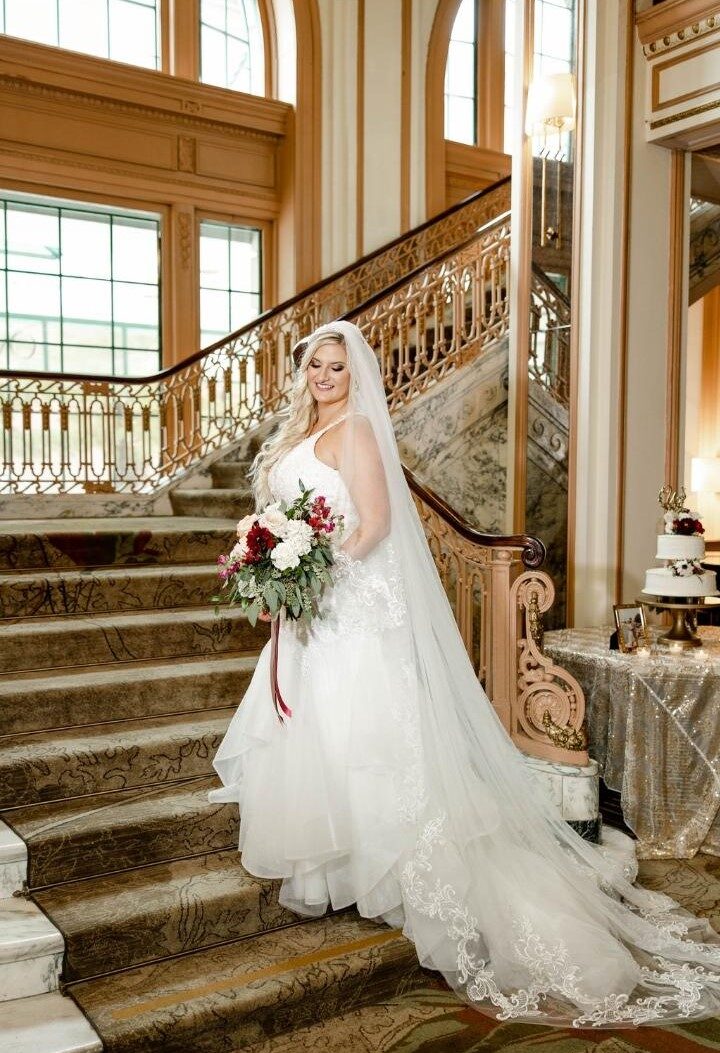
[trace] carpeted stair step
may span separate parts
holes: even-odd
[[[209,606],[205,609],[169,610],[123,614],[117,613],[42,619],[0,623],[0,672],[28,671],[144,660],[258,650],[267,638],[267,627],[261,622],[254,630],[239,609],[227,609],[219,618]]]
[[[126,790],[62,801],[25,806],[5,811],[2,817],[27,843],[29,855],[28,883],[31,888],[143,866],[165,860],[186,858],[237,846],[239,824],[237,804],[211,804],[207,799],[207,791],[220,785],[215,777],[208,776],[183,782],[136,790]]]
[[[437,973],[428,972],[425,981],[393,997],[384,996],[370,1003],[246,1047],[245,1053],[297,1053],[302,1050],[326,1053],[380,1053],[391,1050],[406,1053],[473,1053],[485,1050],[489,1053],[520,1053],[520,1049],[531,1051],[537,1047],[547,1053],[569,1053],[575,1044],[576,1053],[601,1053],[637,1053],[632,1047],[615,1050],[605,1046],[599,1033],[597,1046],[576,1045],[565,1031],[557,1040],[553,1031],[548,1047],[548,1029],[537,1026],[529,1039],[526,1026],[522,1024],[524,1036],[529,1045],[517,1044],[511,1034],[500,1045],[484,1043],[489,1033],[502,1026],[490,1017],[473,1011],[453,993]]]
[[[0,569],[11,571],[34,569],[82,569],[91,567],[186,563],[197,562],[206,564],[231,545],[237,516],[230,521],[223,517],[212,519],[206,511],[196,518],[167,516],[136,519],[127,517],[89,519],[0,521]]]
[[[208,564],[96,568],[84,571],[26,571],[19,574],[0,574],[0,619],[51,616],[172,608],[178,609],[207,605],[217,588],[217,568],[215,562]]]
[[[172,782],[212,773],[211,759],[215,755],[235,711],[234,707],[211,712],[115,722],[52,732],[36,733],[0,741],[0,809],[85,795]]]
[[[299,917],[277,905],[279,882],[258,880],[244,871],[236,848],[192,859],[165,863],[126,872],[63,885],[36,893],[36,901],[65,935],[66,953],[63,978],[72,981],[219,944],[297,922]]]
[[[248,475],[250,464],[244,461],[220,461],[211,466],[210,472],[214,489],[238,489],[242,490],[248,488]]]
[[[236,522],[254,509],[254,501],[251,490],[247,487],[234,489],[176,489],[169,494],[173,510],[178,516],[207,516],[232,519]]]
[[[26,732],[58,729],[132,718],[141,715],[153,717],[176,713],[211,710],[239,704],[256,664],[255,655],[221,654],[193,658],[111,665],[79,670],[22,674],[0,678],[0,745],[5,737]]]
[[[406,990],[424,979],[411,943],[399,931],[382,927],[349,913],[314,920],[221,947],[73,985],[69,990],[101,1036],[107,1053],[228,1053],[243,1050],[259,1041]]]

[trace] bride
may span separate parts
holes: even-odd
[[[271,698],[269,643],[261,653],[253,678],[213,762],[224,786],[210,796],[239,802],[242,863],[253,876],[282,879],[280,902],[299,914],[314,916],[355,903],[360,914],[403,929],[423,965],[440,971],[463,999],[494,1017],[580,1027],[632,1026],[712,1015],[720,1011],[720,941],[708,924],[682,911],[670,898],[638,888],[603,851],[585,842],[561,820],[553,803],[538,788],[480,686],[460,636],[404,478],[376,358],[356,326],[342,320],[319,328],[306,341],[283,424],[261,448],[252,470],[257,507],[297,498],[301,481],[345,517],[333,570],[334,584],[322,594],[322,615],[309,626],[280,617],[278,683],[293,716],[279,723]]]

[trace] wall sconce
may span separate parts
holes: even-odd
[[[693,493],[720,493],[720,458],[693,457],[691,461],[691,489]]]
[[[533,80],[529,86],[526,115],[526,132],[530,137],[543,136],[544,144],[540,155],[542,160],[541,193],[540,242],[541,248],[551,242],[559,249],[562,243],[561,178],[562,145],[561,138],[563,132],[570,131],[575,127],[576,103],[575,76],[570,72],[544,75]],[[547,162],[549,154],[548,137],[557,135],[557,144],[554,156],[556,176],[555,211],[556,217],[554,226],[547,224]]]

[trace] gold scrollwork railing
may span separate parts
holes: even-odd
[[[555,591],[550,577],[540,569],[545,557],[544,545],[532,536],[496,536],[479,533],[406,469],[406,475],[437,567],[471,661],[499,717],[515,744],[525,753],[554,762],[584,765],[589,763],[584,697],[581,687],[562,667],[556,665],[542,652],[542,617],[552,604]]]
[[[453,213],[453,222],[426,225],[417,234],[366,261],[346,274],[266,315],[177,368],[144,380],[0,373],[2,427],[0,493],[19,494],[103,492],[152,493],[284,406],[293,370],[292,349],[295,343],[320,323],[342,315],[354,318],[381,352],[391,408],[465,361],[507,330],[508,215],[476,229],[480,219],[506,199],[506,183]],[[428,252],[443,238],[454,238],[469,227],[475,232],[457,248],[428,261],[424,260],[407,276],[389,283],[386,276]],[[366,295],[379,284],[383,292]]]
[[[571,310],[569,301],[553,281],[537,266],[533,266],[531,286],[529,376],[540,384],[559,402],[566,408],[569,404],[569,378]]]

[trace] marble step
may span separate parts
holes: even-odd
[[[0,569],[11,571],[38,569],[55,570],[110,566],[164,565],[195,562],[208,563],[210,553],[223,551],[232,541],[236,520],[209,518],[206,514],[195,518],[168,516],[135,518],[127,517],[90,519],[14,520],[0,521]]]
[[[103,1047],[100,1039],[85,1016],[72,999],[55,991],[53,992],[0,1003],[0,1048],[7,1053],[102,1053]]]
[[[23,898],[13,898],[0,901],[0,1002],[39,994],[57,989],[63,956],[64,942],[61,933],[36,904]]]
[[[239,704],[256,665],[256,655],[222,653],[194,658],[100,666],[80,670],[23,674],[0,678],[1,745],[4,737],[29,732],[81,726],[144,715],[154,717],[190,711],[196,713]],[[0,836],[0,863],[2,858],[2,840]]]
[[[0,741],[0,809],[91,794],[173,782],[212,773],[212,761],[235,711],[234,707],[217,711],[113,722],[51,732],[33,733]]]
[[[187,608],[207,605],[218,588],[216,561],[205,564],[97,568],[78,571],[27,571],[17,574],[0,574],[0,619],[105,613],[115,611],[136,611],[163,608]],[[215,558],[224,550],[208,551],[207,555]]]
[[[280,882],[255,879],[243,869],[236,848],[195,858],[158,864],[131,871],[63,885],[36,893],[36,900],[63,932],[66,944],[64,979],[71,981],[218,944],[297,922],[298,916],[278,906],[277,898]]]
[[[0,820],[0,901],[12,897],[14,893],[21,890],[27,877],[27,848],[23,840],[7,824]]]
[[[207,792],[220,784],[213,775],[189,781],[25,806],[4,811],[2,817],[28,845],[28,885],[33,888],[100,875],[169,860],[199,855],[237,846],[239,822],[237,804],[208,803]]]
[[[399,931],[385,928],[349,912],[304,923],[184,957],[73,985],[69,990],[101,1036],[107,1053],[170,1053],[239,1051],[272,1036],[405,991],[423,979],[413,946]]]
[[[0,623],[0,672],[38,671],[72,667],[175,657],[184,657],[258,650],[268,635],[266,625],[259,623],[254,630],[239,609],[226,609],[222,616],[215,616],[212,606],[205,609],[173,610],[158,610],[150,612],[83,615]]]
[[[249,487],[248,473],[250,468],[250,463],[245,461],[218,461],[210,467],[210,475],[215,489],[238,489],[243,490]]]
[[[247,487],[236,489],[176,489],[170,493],[171,503],[176,516],[207,516],[232,519],[234,523],[254,509],[254,501],[251,490]]]

